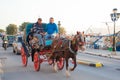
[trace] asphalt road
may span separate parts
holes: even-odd
[[[48,63],[43,63],[41,67],[41,70],[39,72],[35,72],[33,66],[33,64],[30,57],[29,60],[28,65],[27,67],[23,67],[21,61],[21,56],[19,55],[15,55],[12,53],[12,49],[11,47],[6,50],[8,51],[4,51],[4,50],[1,46],[0,49],[0,57],[7,57],[7,60],[5,61],[4,72],[5,72],[4,75],[4,80],[119,80],[120,78],[120,60],[118,60],[107,58],[96,56],[80,53],[79,52],[77,57],[83,60],[87,60],[97,62],[102,62],[104,65],[105,66],[101,68],[97,68],[84,65],[78,64],[77,68],[72,72],[71,71],[71,75],[68,79],[65,74],[65,69],[63,69],[63,70],[56,73],[54,71],[52,67],[53,66],[48,65]],[[72,65],[73,64],[69,65],[72,66]]]

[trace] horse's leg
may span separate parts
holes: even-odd
[[[54,55],[55,57],[54,53],[53,53],[50,58],[51,59],[53,63],[53,68],[54,66],[54,57],[55,59]]]
[[[76,68],[77,64],[76,60],[76,56],[75,54],[72,58],[72,59],[74,63],[74,67],[69,70],[72,71]]]
[[[82,46],[82,51],[85,51],[85,46]]]
[[[53,68],[55,72],[55,64],[54,59],[55,61],[55,55],[54,58],[52,54],[52,56]]]
[[[68,70],[69,65],[68,60],[70,58],[66,58],[66,76],[69,77],[70,75],[69,68]]]
[[[35,49],[32,49],[32,55],[31,53],[32,61],[33,62],[34,61],[34,57]]]
[[[54,58],[52,58],[53,66],[53,68],[55,64],[54,63]]]
[[[57,65],[57,59],[58,61],[56,54],[57,53],[53,53],[55,54],[54,59],[53,68],[54,66],[54,71],[57,72],[58,72]]]

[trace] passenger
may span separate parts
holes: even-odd
[[[51,17],[48,24],[47,25],[46,30],[47,34],[46,34],[45,38],[48,39],[54,38],[54,34],[55,32],[57,36],[58,34],[58,28],[56,24],[54,23],[54,19],[55,18]]]

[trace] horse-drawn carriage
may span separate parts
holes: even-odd
[[[83,45],[84,45],[82,40],[82,36],[77,34],[78,35],[76,35],[72,38],[71,39],[65,38],[64,39],[59,37],[59,38],[50,39],[46,40],[44,40],[45,47],[41,49],[38,46],[40,45],[36,44],[36,37],[33,37],[32,41],[31,42],[33,43],[29,43],[33,46],[29,46],[26,41],[27,41],[25,36],[24,38],[24,42],[22,43],[21,54],[22,58],[22,62],[23,66],[27,67],[28,58],[29,56],[33,56],[32,57],[34,63],[34,67],[35,71],[39,71],[41,63],[44,62],[48,62],[48,64],[52,65],[53,63],[54,70],[57,71],[57,69],[62,70],[64,66],[64,62],[66,62],[66,72],[67,76],[69,76],[69,72],[68,68],[69,64],[69,58],[73,58],[72,59],[74,63],[74,67],[69,70],[73,71],[76,67],[77,66],[76,59],[77,52],[80,47],[81,49]],[[33,25],[34,24],[28,24],[26,27],[25,33],[27,37],[28,36],[28,32],[29,32]],[[46,26],[46,24],[43,24],[44,29]]]
[[[48,64],[52,65],[53,62],[50,58],[51,54],[52,56],[52,51],[53,51],[51,46],[53,41],[53,39],[44,40],[45,47],[41,50],[38,50],[39,48],[36,49],[37,46],[40,46],[38,45],[33,45],[36,44],[37,43],[30,43],[33,44],[32,46],[29,46],[27,43],[27,37],[29,33],[30,32],[33,25],[34,24],[28,24],[26,27],[24,34],[24,40],[23,41],[25,42],[22,42],[22,46],[21,51],[22,62],[23,66],[25,66],[26,67],[28,62],[28,58],[30,55],[31,57],[33,53],[33,57],[34,67],[35,71],[39,71],[41,63],[44,62],[48,62]],[[62,57],[57,63],[58,67],[59,70],[63,69],[64,65],[64,61]],[[44,29],[46,26],[46,24],[43,24]]]

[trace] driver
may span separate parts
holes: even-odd
[[[28,34],[31,36],[28,36],[31,41],[33,36],[37,37],[39,41],[40,49],[43,49],[44,48],[43,37],[44,33],[45,34],[44,28],[42,22],[42,18],[38,18],[38,21],[35,23],[34,23],[30,33]],[[34,61],[34,55],[35,51],[36,50],[32,49],[32,54],[31,58],[32,56],[32,61]]]
[[[40,47],[43,47],[44,45],[43,40],[43,36],[45,33],[44,29],[42,25],[42,18],[38,18],[38,21],[37,22],[33,24],[32,32],[34,33],[34,37],[35,36],[38,38]]]

